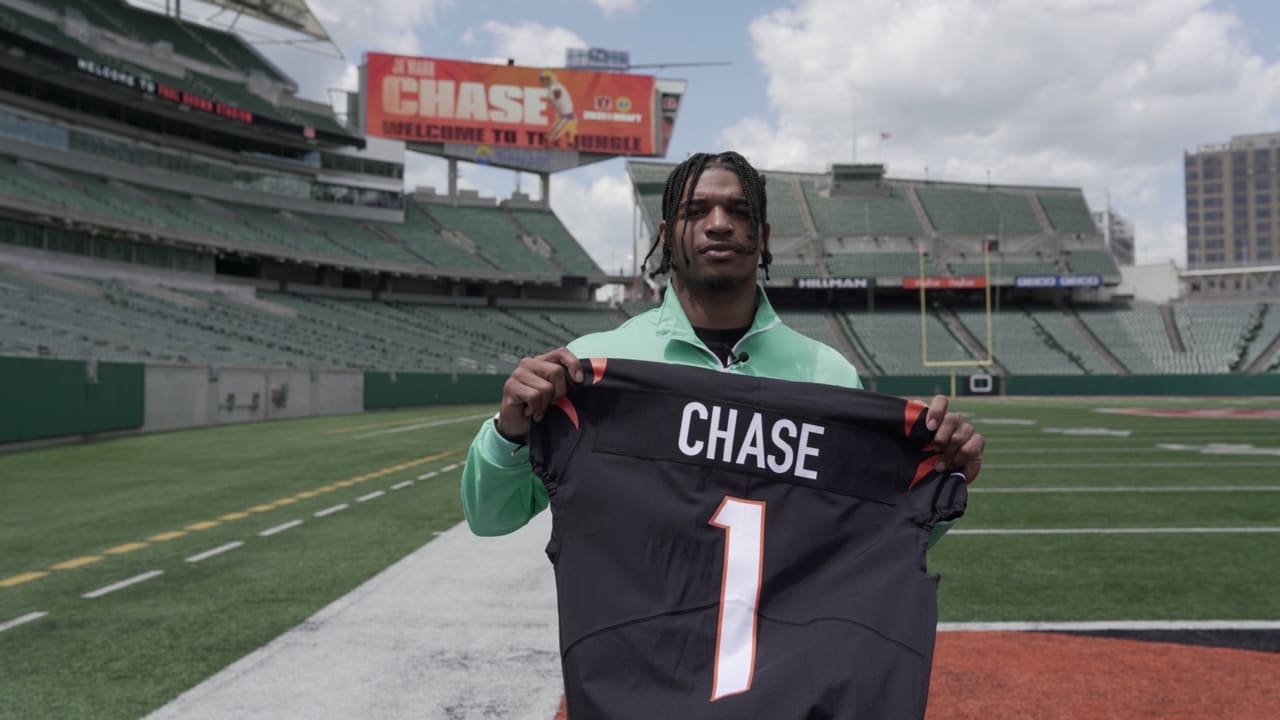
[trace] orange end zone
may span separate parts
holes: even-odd
[[[945,632],[938,635],[926,720],[990,720],[996,718],[1033,718],[1043,720],[1143,718],[1149,720],[1259,719],[1280,717],[1280,654],[1199,646],[1046,633],[978,632]],[[563,698],[554,720],[567,720]]]
[[[1280,718],[1280,654],[1198,646],[1046,633],[948,632],[938,634],[927,717],[931,720],[954,720],[1000,718],[1037,718],[1041,720],[1076,718]]]

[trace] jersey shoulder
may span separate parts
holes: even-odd
[[[632,354],[633,346],[644,343],[652,343],[655,336],[659,308],[654,308],[629,318],[614,329],[584,335],[570,342],[567,348],[580,358],[591,357],[620,357]]]

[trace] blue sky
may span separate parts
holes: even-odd
[[[310,0],[310,5],[348,56],[344,62],[277,48],[267,52],[300,82],[303,96],[322,97],[327,87],[354,87],[354,65],[366,49],[460,59],[513,58],[521,65],[559,64],[569,44],[630,50],[633,63],[724,60],[730,67],[671,69],[658,74],[690,81],[668,159],[695,151],[735,148],[766,170],[816,170],[852,157],[856,129],[860,159],[885,161],[894,176],[960,180],[1029,183],[1082,187],[1095,208],[1106,200],[1137,224],[1139,262],[1184,261],[1181,154],[1201,143],[1225,142],[1234,134],[1280,131],[1280,4],[1263,0],[798,0],[791,2],[675,2],[652,0],[546,0],[536,3],[499,0]],[[630,194],[620,160],[553,176],[551,204],[598,261],[616,268],[631,252]],[[514,173],[463,166],[464,184],[501,198],[515,188]],[[444,186],[444,164],[439,160],[411,157],[408,184]],[[881,145],[876,140],[882,130],[894,136]]]

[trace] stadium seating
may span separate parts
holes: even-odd
[[[927,367],[922,364],[922,346],[919,311],[906,310],[878,310],[873,313],[859,312],[841,312],[840,316],[870,356],[870,360],[886,375],[946,375],[952,371],[946,367]],[[926,316],[926,331],[928,339],[928,360],[933,361],[970,361],[972,357],[940,319],[931,313]]]
[[[781,308],[776,311],[783,322],[793,329],[807,336],[825,344],[835,349],[843,354],[842,345],[833,332],[827,320],[827,315],[823,310],[813,309],[803,309]]]
[[[1064,251],[1064,259],[1070,273],[1085,275],[1100,275],[1106,277],[1115,277],[1119,275],[1119,269],[1108,251],[1100,249],[1092,250],[1070,250]]]
[[[888,197],[841,196],[833,198],[823,196],[812,181],[801,181],[803,192],[818,233],[824,237],[867,236],[921,236],[923,231],[912,207],[906,197],[896,190]]]
[[[915,190],[935,229],[945,235],[982,236],[1004,237],[1037,234],[1042,230],[1026,195],[990,190],[976,190],[960,188],[922,187]]]
[[[1256,306],[1233,304],[1216,304],[1198,303],[1174,305],[1172,309],[1185,349],[1180,358],[1175,359],[1180,372],[1199,373],[1228,373],[1241,358],[1248,343],[1245,334],[1253,319],[1251,311],[1256,312]]]
[[[777,238],[806,235],[806,231],[801,208],[795,192],[796,187],[789,179],[784,178],[780,180],[767,181],[767,214],[772,236]]]
[[[992,315],[993,346],[992,350],[995,358],[1012,374],[1078,375],[1083,373],[1081,365],[1058,339],[1037,322],[1036,316],[1017,308],[1003,308],[1001,312]],[[985,343],[987,334],[985,309],[963,308],[954,312],[971,333]]]
[[[1078,316],[1105,347],[1133,374],[1152,374],[1163,371],[1157,364],[1158,358],[1161,365],[1168,364],[1163,361],[1173,356],[1173,351],[1168,339],[1158,307],[1145,303],[1124,304],[1116,303],[1103,305],[1076,305],[1074,309]]]
[[[1255,335],[1249,344],[1240,368],[1246,369],[1253,365],[1276,337],[1280,336],[1280,303],[1259,303],[1258,311],[1262,315]],[[1280,363],[1280,353],[1277,353],[1276,360]]]
[[[530,232],[545,239],[554,250],[553,260],[568,274],[587,275],[602,274],[600,270],[560,221],[551,211],[542,210],[511,209],[510,214]],[[617,269],[610,267],[610,272]]]
[[[418,208],[445,227],[459,232],[474,243],[479,252],[501,269],[512,272],[562,274],[558,268],[526,247],[520,240],[519,229],[503,211],[495,207],[455,206],[440,204],[419,204]]]
[[[1115,374],[1115,370],[1100,357],[1094,347],[1068,319],[1064,311],[1056,308],[1037,306],[1030,306],[1023,310],[1036,323],[1088,374]]]
[[[1092,218],[1082,195],[1078,192],[1062,193],[1049,193],[1043,192],[1036,195],[1054,229],[1060,233],[1095,235],[1099,232]]]

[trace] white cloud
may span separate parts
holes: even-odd
[[[569,230],[602,269],[615,274],[621,266],[629,272],[632,249],[632,187],[624,171],[581,180],[569,174],[556,175],[551,182],[551,206]]]
[[[1181,152],[1200,143],[1226,141],[1230,135],[1272,129],[1280,116],[1280,70],[1249,49],[1238,16],[1205,0],[1073,0],[962,2],[951,0],[801,0],[793,7],[761,16],[750,25],[756,56],[766,72],[773,119],[745,118],[719,135],[719,143],[741,150],[764,168],[816,170],[833,159],[851,159],[856,127],[859,161],[885,160],[893,176],[943,179],[982,181],[989,170],[994,182],[1030,182],[1083,186],[1094,201],[1109,187],[1115,207],[1136,221],[1140,252],[1183,257]],[[893,138],[879,143],[880,131],[891,131]]]
[[[587,47],[586,41],[569,29],[558,26],[546,26],[530,20],[511,25],[490,19],[481,28],[492,40],[492,55],[481,60],[502,63],[511,58],[520,66],[563,66],[565,62],[565,49]]]
[[[616,12],[622,11],[629,12],[634,12],[637,8],[638,4],[637,0],[591,0],[599,9],[607,15],[611,15]]]

